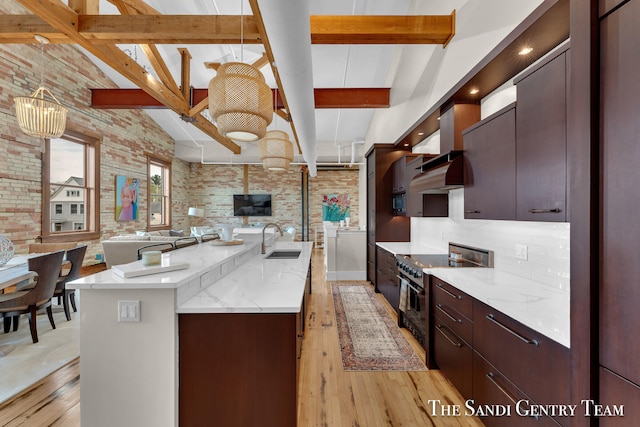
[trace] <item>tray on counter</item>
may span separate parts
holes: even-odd
[[[212,239],[211,244],[215,246],[224,246],[235,245],[239,245],[244,243],[244,239],[235,239],[233,240],[228,241],[222,240],[213,240]]]
[[[117,275],[124,278],[130,278],[153,274],[178,270],[189,268],[189,263],[167,263],[169,262],[164,260],[160,265],[150,266],[145,266],[137,262],[127,264],[115,265],[111,268],[112,272]]]

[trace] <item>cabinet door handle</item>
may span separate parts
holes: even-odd
[[[462,320],[458,318],[455,317],[446,311],[441,304],[437,304],[437,308],[444,314],[453,321],[458,323],[462,323]]]
[[[514,396],[506,390],[503,386],[498,383],[493,373],[489,371],[486,375],[486,376],[494,386],[500,390],[513,404],[516,404],[516,400]],[[541,416],[537,415],[531,415],[535,420],[539,420]]]
[[[466,214],[477,214],[482,213],[478,210],[467,210],[463,212]]]
[[[532,344],[539,347],[539,342],[534,339],[532,340],[525,337],[520,334],[502,323],[494,318],[493,314],[487,314],[486,318],[503,329],[516,337],[522,341],[527,344]]]
[[[462,344],[451,339],[451,338],[442,330],[447,327],[443,325],[436,325],[436,329],[453,345],[457,347],[462,347]]]
[[[556,208],[552,209],[529,209],[529,213],[534,213],[532,214],[539,213],[560,213],[562,209]]]
[[[455,299],[462,299],[462,297],[451,292],[443,287],[439,284],[435,284],[437,285],[435,286],[444,292],[448,295]]]

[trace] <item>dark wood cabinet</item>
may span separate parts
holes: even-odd
[[[473,341],[474,349],[515,385],[538,404],[570,404],[570,392],[569,388],[570,374],[569,349],[479,301],[473,300]],[[569,425],[569,418],[556,418],[561,425]]]
[[[398,216],[393,214],[392,198],[393,176],[393,163],[407,154],[407,150],[399,150],[391,144],[376,144],[366,153],[367,175],[367,266],[368,280],[376,285],[376,271],[375,248],[378,241],[397,242],[410,241],[410,217]]]
[[[297,423],[297,383],[302,320],[300,313],[264,314],[216,313],[212,314],[182,314],[178,315],[180,332],[179,349],[179,424],[183,426],[210,425],[248,427],[295,427]]]
[[[566,111],[567,85],[567,67],[569,51],[559,48],[560,52],[550,56],[546,61],[519,78],[515,81],[517,90],[516,127],[516,193],[517,219],[522,220],[564,222],[568,220],[566,205],[567,173]]]
[[[431,327],[427,324],[430,342],[425,347],[427,351],[427,364],[433,358],[430,368],[438,367],[466,399],[473,399],[476,407],[480,405],[504,405],[511,408],[511,417],[482,417],[484,423],[489,426],[514,426],[514,417],[518,419],[516,425],[569,426],[570,417],[541,418],[521,417],[515,413],[515,402],[523,398],[533,404],[549,405],[558,404],[570,404],[569,384],[570,374],[569,349],[542,335],[461,291],[451,284],[430,275],[430,291],[429,295]]]
[[[489,427],[511,427],[515,425],[520,426],[545,427],[556,427],[560,425],[549,417],[536,417],[521,415],[517,413],[514,402],[524,401],[534,405],[536,403],[489,362],[476,352],[473,354],[473,382],[474,408],[494,408],[499,416],[480,417],[484,424]],[[521,404],[522,411],[528,411],[530,405]],[[501,415],[506,411],[509,407],[511,411],[509,416]]]
[[[620,410],[624,410],[624,416],[614,416],[600,417],[599,427],[625,427],[630,425],[630,420],[636,420],[640,419],[640,386],[631,382],[624,378],[604,368],[600,367],[599,371],[600,391],[600,397],[597,403],[603,405],[614,414],[620,414]],[[594,412],[594,408],[590,405],[590,412],[593,416]]]
[[[635,215],[640,209],[640,194],[638,190],[640,154],[638,139],[640,123],[636,115],[640,109],[640,91],[636,82],[640,65],[640,46],[637,41],[640,36],[640,1],[634,0],[625,4],[602,20],[600,29],[601,75],[601,122],[600,161],[602,177],[600,199],[601,212],[600,221],[600,251],[599,364],[612,373],[600,375],[601,381],[608,380],[604,387],[601,382],[601,399],[605,399],[610,403],[618,403],[607,396],[633,399],[638,409],[638,392],[625,396],[630,387],[624,380],[640,386],[640,342],[637,337],[640,326],[640,298],[638,250],[640,232]],[[621,378],[616,381],[606,379],[615,374]],[[612,425],[617,420],[605,420]],[[624,419],[615,424],[624,425]]]
[[[454,287],[434,277],[431,283],[431,312],[433,328],[433,351],[435,362],[438,367],[458,390],[465,399],[472,399],[472,359],[473,355],[472,338],[473,327],[472,322],[472,299],[467,295],[461,292]]]
[[[480,104],[452,104],[449,108],[445,107],[442,110],[439,123],[440,131],[440,153],[447,153],[454,150],[461,150],[466,149],[463,137],[463,130],[480,121],[481,115]]]
[[[397,313],[399,309],[399,300],[400,296],[399,281],[397,277],[398,271],[396,264],[396,260],[394,255],[380,247],[377,247],[377,275],[376,290],[384,295],[384,296]]]
[[[511,104],[464,131],[465,157],[464,197],[464,218],[472,219],[516,220],[516,112],[515,104]]]

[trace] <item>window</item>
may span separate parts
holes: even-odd
[[[169,226],[171,222],[170,213],[170,198],[169,193],[171,182],[170,180],[171,174],[170,162],[150,157],[148,157],[148,220],[149,228],[159,227],[164,227]]]
[[[99,150],[99,140],[83,134],[67,129],[61,138],[53,138],[46,141],[43,157],[43,177],[42,242],[49,242],[78,240],[80,234],[87,239],[99,239]]]

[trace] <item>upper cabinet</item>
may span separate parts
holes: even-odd
[[[465,165],[465,219],[515,220],[568,222],[567,205],[567,169],[566,114],[568,43],[559,48],[540,64],[515,80],[517,87],[517,102],[504,108],[464,131]]]
[[[464,207],[464,218],[471,219],[516,220],[516,131],[515,127],[516,119],[515,104],[511,104],[468,129],[464,132],[465,150]]]
[[[440,115],[440,153],[443,154],[456,150],[464,150],[463,130],[480,121],[481,113],[479,104],[454,104]]]
[[[566,206],[567,160],[566,127],[567,69],[569,51],[565,50],[542,65],[516,80],[517,92],[516,127],[516,145],[517,219],[521,220],[566,222],[568,219]]]

